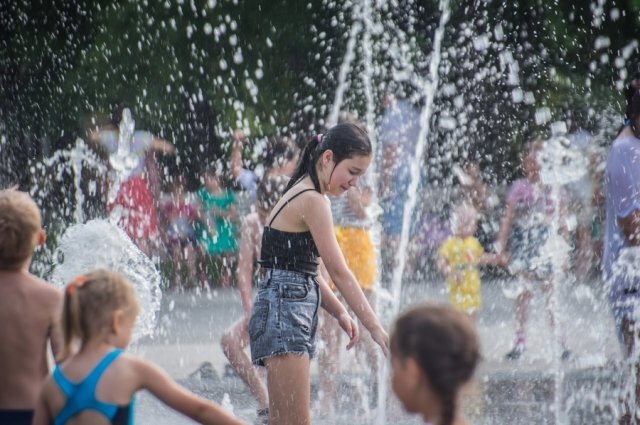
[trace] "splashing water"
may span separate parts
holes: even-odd
[[[160,285],[161,278],[152,261],[141,251],[133,243],[123,230],[114,224],[106,220],[97,219],[74,225],[68,228],[62,237],[55,254],[56,264],[51,280],[55,283],[61,285],[68,283],[76,276],[98,268],[104,268],[122,273],[132,282],[141,307],[134,334],[134,339],[153,334],[156,321],[155,314],[159,310],[161,298]]]
[[[83,223],[84,194],[80,185],[83,167],[91,167],[106,176],[107,169],[81,139],[77,139],[75,147],[67,151],[59,151],[53,156],[43,161],[40,167],[43,171],[54,166],[57,173],[56,180],[62,182],[62,174],[70,167],[74,174],[75,223],[65,230],[54,253],[54,268],[51,279],[54,284],[63,285],[70,281],[76,276],[98,268],[104,268],[122,273],[132,282],[140,304],[140,314],[133,336],[134,340],[144,336],[152,335],[154,329],[162,295],[160,289],[161,277],[152,261],[138,248],[124,231],[116,225],[121,209],[114,207],[110,219],[96,219]],[[125,109],[120,127],[118,149],[110,158],[111,167],[115,171],[108,196],[111,202],[115,199],[119,186],[138,165],[130,147],[135,128],[130,109]]]

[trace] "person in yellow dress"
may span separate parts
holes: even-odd
[[[453,234],[443,242],[438,251],[437,266],[439,271],[445,276],[448,287],[450,302],[455,308],[469,315],[474,318],[481,305],[481,297],[480,288],[481,282],[479,266],[488,264],[503,265],[507,262],[503,254],[486,253],[476,237],[474,236],[479,218],[479,213],[471,203],[463,202],[456,206],[452,219],[452,226]]]

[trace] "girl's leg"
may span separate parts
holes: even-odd
[[[267,368],[269,401],[269,425],[310,425],[310,386],[309,357],[305,355],[287,354],[266,359],[265,363]]]
[[[221,346],[224,353],[233,368],[241,379],[249,388],[252,394],[258,402],[258,408],[261,409],[268,407],[268,400],[267,391],[249,357],[244,350],[249,345],[248,322],[249,318],[245,317],[235,322],[231,327],[226,330],[221,339]]]
[[[517,331],[519,336],[517,342],[524,344],[525,340],[525,332],[526,324],[528,320],[528,315],[529,305],[532,298],[532,293],[529,289],[525,289],[517,296],[516,309]]]
[[[186,242],[184,250],[184,255],[187,268],[188,277],[190,285],[194,285],[197,284],[197,271],[196,267],[197,255],[195,248],[191,242]]]
[[[231,279],[232,275],[231,268],[231,254],[227,253],[223,253],[221,256],[221,268],[220,283],[220,287],[227,288],[231,287]]]
[[[318,332],[323,345],[318,354],[319,382],[320,392],[318,405],[323,413],[329,414],[337,408],[337,391],[335,379],[339,374],[340,365],[339,360],[340,329],[336,320],[328,313],[324,309],[320,309],[319,313],[320,319],[320,324]]]
[[[625,317],[622,321],[622,336],[625,352],[624,354],[632,367],[631,373],[635,373],[635,390],[633,395],[629,394],[622,400],[623,406],[623,414],[619,420],[619,424],[624,425],[637,423],[632,421],[636,416],[637,409],[640,405],[640,361],[637,360],[638,340],[640,336],[637,323],[633,320]]]
[[[529,289],[525,288],[518,296],[516,302],[516,318],[517,324],[516,335],[516,339],[514,347],[511,351],[506,354],[506,358],[509,360],[517,360],[523,354],[525,345],[525,329],[528,318],[528,313],[529,305],[532,297],[532,293]]]

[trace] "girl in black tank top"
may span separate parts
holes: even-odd
[[[309,362],[315,351],[315,331],[317,324],[317,310],[320,305],[336,318],[350,338],[348,349],[358,341],[358,327],[317,271],[318,264],[324,265],[333,281],[357,316],[386,355],[388,351],[388,336],[367,301],[354,276],[347,267],[335,237],[329,202],[325,195],[341,196],[365,172],[371,161],[371,145],[366,132],[356,125],[348,123],[335,126],[324,135],[315,136],[306,146],[285,194],[275,207],[263,234],[260,264],[263,270],[249,326],[252,359],[254,364],[266,366],[269,392],[269,424],[311,424],[310,411]]]

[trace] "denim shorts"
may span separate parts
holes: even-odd
[[[286,354],[306,354],[312,359],[315,352],[315,337],[318,320],[318,311],[320,303],[320,293],[318,284],[314,276],[306,273],[276,269],[266,269],[258,284],[258,293],[253,306],[252,314],[249,324],[250,343],[252,360],[254,364],[264,366],[264,360],[274,356]]]

